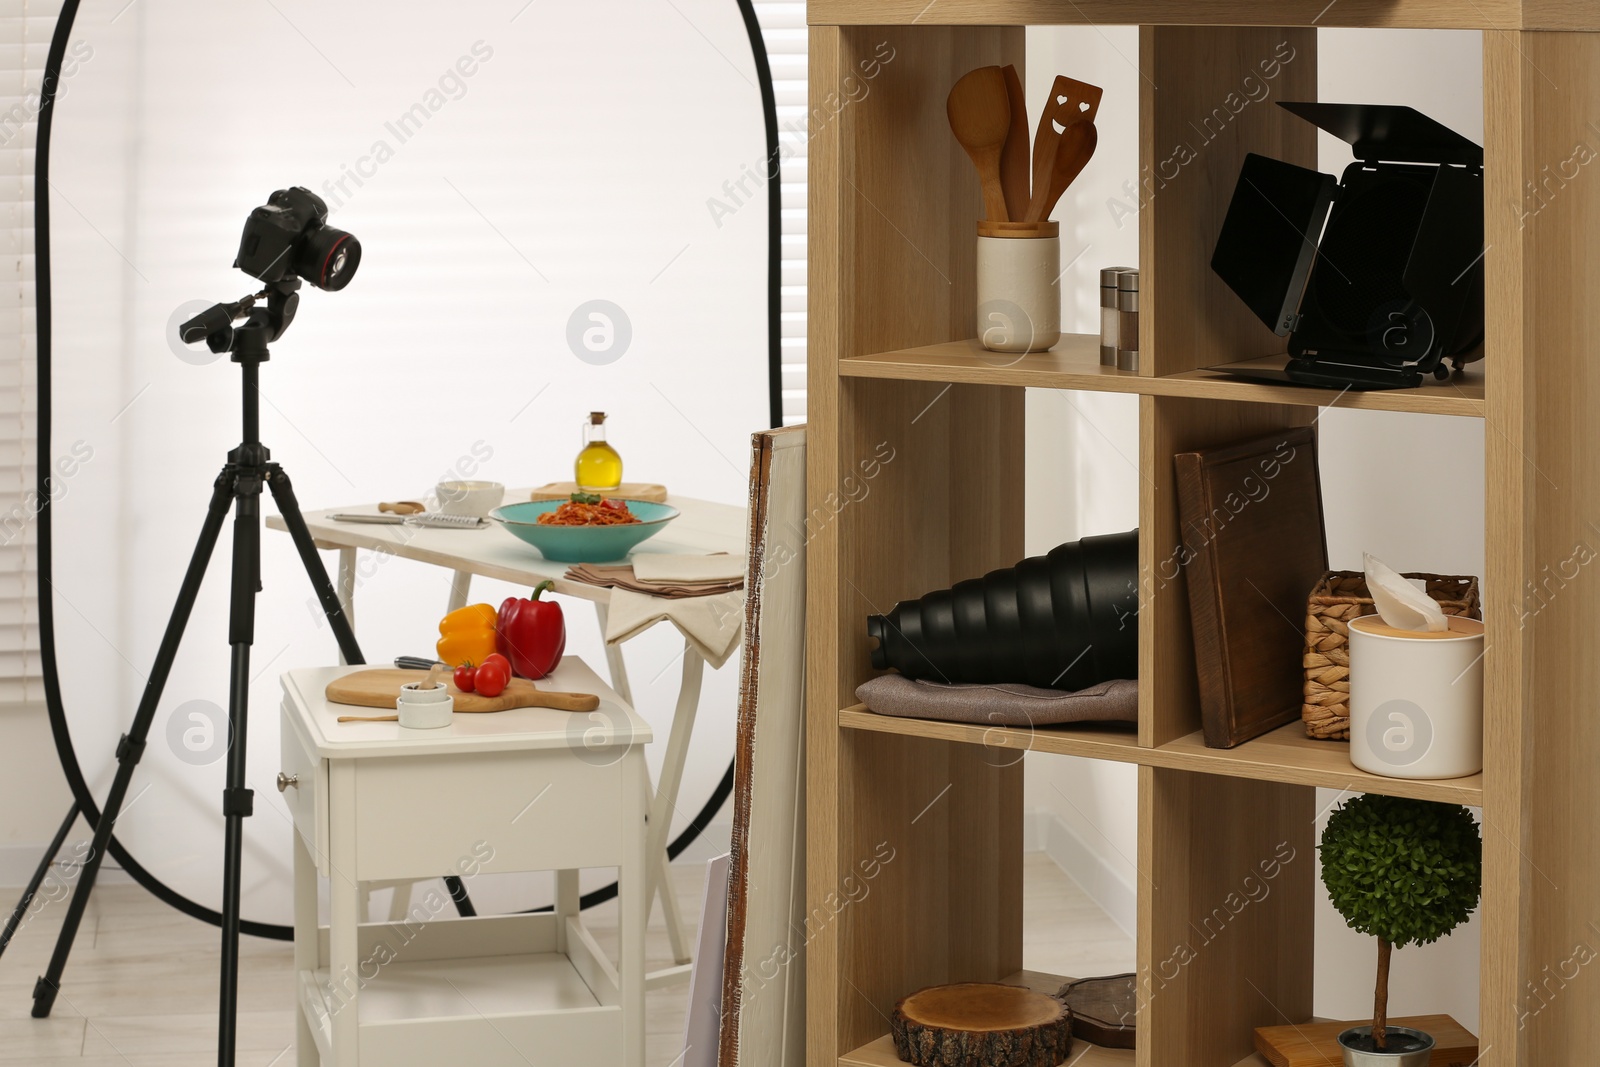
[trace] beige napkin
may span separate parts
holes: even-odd
[[[728,592],[742,588],[743,580],[672,583],[648,583],[638,580],[631,565],[601,565],[585,563],[571,566],[563,577],[569,580],[604,587],[627,590],[652,596],[668,598],[697,597]]]
[[[607,644],[619,644],[663,621],[671,622],[712,668],[720,668],[739,645],[744,619],[744,593],[737,591],[709,596],[675,599],[644,595],[616,587],[610,600],[605,637]]]
[[[689,584],[709,582],[743,581],[746,572],[746,557],[742,554],[721,553],[709,555],[698,555],[639,553],[632,558],[633,573],[639,581],[650,583]]]

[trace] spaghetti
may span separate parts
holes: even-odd
[[[556,510],[538,515],[538,524],[557,526],[601,526],[637,524],[641,521],[628,510],[626,502],[607,498],[591,498],[583,500],[575,499],[562,503]]]

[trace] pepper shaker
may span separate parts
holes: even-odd
[[[1115,364],[1119,370],[1134,372],[1139,371],[1139,271],[1135,268],[1125,268],[1119,272],[1117,289],[1118,341],[1115,354]]]

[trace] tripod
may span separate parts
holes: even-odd
[[[253,791],[245,785],[250,652],[254,637],[255,594],[260,591],[260,498],[263,487],[270,490],[324,610],[346,663],[366,662],[302,516],[288,477],[259,440],[259,367],[270,358],[267,345],[278,338],[295,317],[300,279],[291,276],[233,304],[218,304],[180,327],[184,341],[206,340],[213,352],[229,351],[242,372],[243,439],[215,479],[208,511],[132,724],[116,746],[117,769],[46,973],[35,983],[33,1017],[48,1017],[60,988],[61,977],[147,737],[187,623],[228,512],[234,510],[229,630],[231,653],[229,693],[229,740],[223,808],[226,824],[222,918],[218,1062],[221,1067],[233,1066],[236,1024],[243,820],[253,812]],[[76,804],[6,932],[8,940],[76,814]],[[235,330],[232,322],[243,314],[248,316]],[[266,307],[254,306],[265,295]]]

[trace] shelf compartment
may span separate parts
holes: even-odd
[[[1343,742],[1314,740],[1305,736],[1303,725],[1296,721],[1232,749],[1207,748],[1199,731],[1155,748],[1140,748],[1134,732],[1120,732],[1114,727],[1041,727],[1028,730],[879,715],[858,704],[839,711],[840,728],[981,745],[1003,752],[1034,751],[1277,782],[1482,806],[1482,774],[1455,779],[1421,780],[1391,778],[1362,771],[1349,762],[1349,746]]]
[[[1109,1049],[1094,1045],[1075,1037],[1067,1062],[1074,1067],[1133,1067],[1136,1061],[1135,1050]],[[886,1034],[840,1057],[838,1061],[840,1067],[899,1067],[903,1063],[896,1054],[891,1035]],[[1024,985],[1036,991],[1050,995],[1056,993],[1062,985],[1074,979],[1033,971],[1021,971],[1002,980],[1004,984]]]
[[[1098,335],[1064,334],[1060,342],[1049,351],[1019,355],[986,351],[976,338],[840,359],[840,372],[842,376],[916,381],[1138,393],[1146,390],[1149,379],[1134,373],[1100,365]]]
[[[1483,803],[1483,774],[1454,779],[1422,780],[1392,778],[1364,772],[1350,763],[1347,743],[1308,739],[1300,722],[1293,722],[1231,749],[1207,748],[1200,730],[1140,754],[1141,760],[1155,766],[1220,775],[1477,806]]]
[[[1165,0],[1078,0],[1064,5],[1057,0],[949,0],[931,5],[926,0],[810,0],[807,19],[811,25],[1078,25],[1179,24],[1225,26],[1263,25],[1374,28],[1403,27],[1477,29],[1558,28],[1595,28],[1596,18],[1576,9],[1524,18],[1518,0],[1348,0],[1330,5],[1324,0],[1285,0],[1267,5],[1255,0],[1218,0],[1202,5]]]
[[[996,385],[1153,395],[1313,407],[1330,407],[1483,418],[1485,411],[1485,380],[1481,362],[1470,367],[1466,373],[1447,381],[1404,390],[1339,391],[1232,378],[1225,372],[1282,371],[1289,358],[1285,355],[1266,356],[1157,378],[1099,365],[1099,337],[1092,335],[1066,335],[1054,349],[1020,356],[985,351],[976,338],[840,359],[840,374],[845,377],[963,384]]]
[[[1000,727],[883,715],[872,712],[862,703],[839,711],[839,723],[841,728],[982,745],[994,749],[998,753],[1037,751],[1131,763],[1140,762],[1137,734],[1133,729],[1120,730],[1114,726],[1044,726],[1032,729]]]
[[[1405,412],[1483,418],[1485,414],[1485,381],[1482,361],[1472,364],[1463,374],[1442,382],[1431,381],[1414,389],[1351,391],[1316,389],[1290,384],[1276,384],[1232,378],[1226,372],[1282,371],[1288,362],[1286,354],[1241,361],[1181,373],[1158,379],[1151,391],[1157,395],[1182,396],[1255,402]]]

